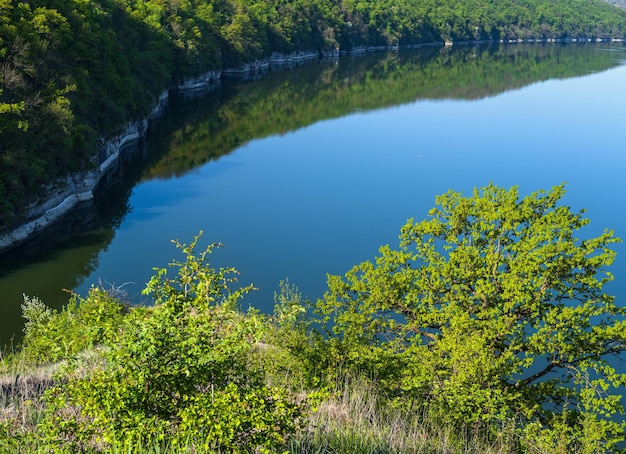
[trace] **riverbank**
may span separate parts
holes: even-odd
[[[24,243],[33,238],[77,208],[91,202],[98,187],[105,176],[119,163],[120,157],[126,148],[131,146],[144,137],[152,121],[160,116],[167,107],[171,96],[182,94],[195,94],[218,88],[222,77],[248,78],[269,71],[289,69],[302,64],[324,58],[337,58],[341,55],[356,55],[368,52],[393,49],[385,47],[359,48],[349,52],[332,51],[328,52],[303,51],[286,54],[273,53],[269,58],[247,63],[239,67],[210,71],[202,75],[186,79],[162,92],[148,117],[144,119],[127,123],[120,134],[108,139],[102,138],[94,157],[94,168],[84,172],[75,173],[50,183],[43,192],[47,198],[38,200],[25,210],[25,215],[19,225],[7,232],[0,233],[0,254]],[[432,45],[443,45],[443,43],[433,43]]]

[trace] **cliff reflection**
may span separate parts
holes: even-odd
[[[160,127],[149,139],[150,146],[157,148],[162,158],[145,168],[143,179],[179,176],[193,168],[232,151],[248,141],[276,134],[283,134],[322,120],[340,117],[356,111],[380,109],[421,100],[461,99],[470,100],[485,98],[541,81],[558,78],[577,77],[619,66],[616,56],[602,50],[611,45],[520,44],[458,47],[430,47],[372,54],[326,62],[308,64],[292,70],[267,74],[265,78],[253,83],[224,83],[221,89],[193,102],[175,103],[166,120],[167,127]]]

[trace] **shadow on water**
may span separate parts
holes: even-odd
[[[7,344],[13,339],[19,340],[22,324],[20,307],[23,293],[38,297],[51,306],[58,307],[67,301],[68,293],[62,289],[75,289],[98,265],[100,256],[107,250],[123,220],[134,209],[129,205],[135,185],[148,180],[178,178],[206,163],[231,152],[251,140],[287,133],[323,120],[342,117],[354,112],[375,110],[414,102],[421,99],[438,100],[452,99],[473,100],[489,97],[549,79],[576,77],[606,70],[620,64],[612,52],[599,52],[595,45],[492,45],[478,47],[437,47],[376,53],[336,60],[309,63],[287,71],[272,72],[253,82],[224,80],[220,88],[194,98],[173,97],[169,110],[152,124],[145,139],[125,152],[123,162],[109,174],[97,192],[94,202],[78,209],[59,223],[28,243],[0,256],[0,292],[3,317],[0,321],[0,343]]]

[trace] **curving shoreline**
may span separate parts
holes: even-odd
[[[43,192],[48,196],[43,200],[38,201],[26,209],[25,222],[12,230],[0,235],[0,253],[24,243],[61,219],[79,205],[93,200],[95,191],[102,179],[107,173],[119,160],[120,154],[124,148],[136,142],[145,135],[150,120],[161,114],[169,99],[169,91],[165,91],[159,98],[158,102],[148,118],[138,121],[127,123],[122,133],[110,139],[100,142],[96,156],[99,163],[95,169],[71,174],[48,185]]]
[[[127,123],[120,134],[107,140],[102,139],[96,154],[97,165],[95,169],[72,174],[51,183],[42,192],[48,195],[44,200],[40,200],[27,208],[23,223],[14,229],[0,234],[0,254],[24,243],[61,219],[81,204],[90,202],[94,197],[94,193],[103,178],[118,162],[124,148],[135,143],[145,135],[151,121],[161,115],[168,106],[170,97],[174,93],[191,94],[207,90],[218,85],[222,75],[240,77],[273,69],[284,69],[295,65],[325,57],[333,57],[332,53],[328,55],[313,51],[301,51],[288,54],[273,53],[270,58],[261,61],[251,62],[236,68],[209,71],[199,76],[189,78],[162,92],[148,118]]]
[[[286,54],[272,54],[269,58],[248,63],[240,67],[208,72],[200,76],[189,78],[162,92],[149,116],[144,119],[127,123],[120,134],[107,140],[102,140],[94,157],[95,162],[94,169],[69,175],[52,183],[45,188],[46,198],[36,202],[26,210],[25,222],[10,231],[0,234],[0,253],[24,243],[61,219],[81,204],[88,203],[94,198],[94,193],[104,176],[119,163],[124,148],[135,143],[145,135],[152,120],[161,115],[168,106],[170,97],[174,93],[192,93],[204,91],[219,86],[219,82],[223,76],[246,77],[272,70],[290,69],[308,61],[344,56],[356,55],[383,50],[398,50],[399,46],[389,46],[367,47],[363,46],[347,51],[332,50],[327,52],[303,51]],[[484,42],[445,43],[441,42],[402,46],[408,48],[451,45],[469,45],[495,43],[509,43],[509,41],[490,41]],[[555,40],[527,40],[522,42],[549,43]],[[591,40],[582,40],[569,39],[558,42],[588,42]]]

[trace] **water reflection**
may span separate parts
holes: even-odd
[[[380,220],[390,207],[415,204],[410,189],[389,195],[384,189],[390,183],[376,180],[376,169],[367,168],[377,155],[404,152],[402,144],[390,145],[388,137],[374,134],[380,128],[395,131],[398,138],[407,132],[424,136],[414,146],[401,166],[420,169],[421,186],[441,192],[449,187],[449,178],[443,180],[435,170],[461,165],[465,173],[480,150],[481,135],[505,134],[506,117],[519,122],[520,112],[510,112],[504,100],[502,104],[503,125],[483,125],[483,130],[464,130],[464,113],[489,117],[498,104],[489,105],[490,113],[445,101],[482,99],[550,79],[570,78],[600,72],[619,65],[619,55],[602,49],[623,51],[623,46],[529,45],[417,49],[307,64],[288,71],[267,74],[262,80],[244,84],[228,80],[220,88],[194,100],[173,100],[171,110],[151,126],[146,142],[127,154],[128,162],[120,167],[98,193],[94,205],[82,209],[34,241],[1,257],[0,276],[3,316],[0,322],[0,342],[5,343],[21,332],[20,306],[23,293],[39,296],[50,305],[61,305],[66,298],[63,288],[74,289],[92,285],[84,280],[100,267],[110,266],[130,275],[141,266],[149,274],[152,266],[163,266],[175,251],[161,237],[172,239],[166,223],[188,223],[190,227],[224,224],[211,240],[231,239],[232,256],[246,256],[248,243],[237,239],[245,235],[252,238],[256,254],[239,268],[272,267],[282,247],[290,248],[291,242],[310,241],[299,257],[285,257],[285,269],[295,269],[305,260],[330,272],[343,272],[346,268],[328,269],[322,257],[340,253],[347,263],[355,264],[363,258],[355,252],[364,244],[358,240],[371,235],[365,229],[381,228],[378,243],[384,242],[388,231],[396,232],[400,222]],[[232,181],[228,178],[246,167],[241,158],[218,159],[255,140],[275,136],[285,139],[256,145],[255,152],[264,154],[251,158],[256,175]],[[287,147],[279,159],[284,162],[310,145],[314,148],[302,174],[296,174],[295,166],[270,170],[264,166],[276,155],[275,146]],[[368,195],[368,203],[361,210],[363,225],[355,225],[348,207],[373,184],[382,188]],[[411,111],[409,115],[438,115],[441,120],[400,116],[400,106],[431,99],[438,107]],[[502,150],[487,149],[481,165],[495,176],[501,174]],[[396,123],[382,122],[364,113],[393,106]],[[325,124],[323,135],[308,128],[311,124],[360,112],[339,125]],[[349,233],[339,248],[328,238],[338,234],[328,226],[341,223]],[[467,140],[435,156],[451,131]],[[527,126],[546,119],[530,108],[522,112]],[[532,169],[534,180],[554,172],[551,162]],[[571,145],[552,147],[566,169]],[[228,195],[242,189],[232,185],[247,185],[245,198],[229,200]],[[136,237],[123,235],[115,242],[117,232],[144,228]],[[305,229],[301,224],[306,212],[325,213],[308,221]],[[439,145],[430,138],[428,129],[440,128]],[[374,148],[358,145],[354,135],[362,135]],[[458,173],[455,180],[469,186],[477,184]],[[138,237],[153,246],[140,248],[131,238]],[[281,218],[271,225],[259,222],[268,216]],[[520,169],[523,165],[520,156],[507,156]],[[280,177],[286,182],[278,188],[270,184]],[[304,241],[294,237],[303,229],[308,236]],[[306,138],[295,141],[292,132],[297,130]],[[196,199],[210,186],[209,198]],[[138,279],[134,295],[138,295],[143,283]],[[500,142],[506,145],[512,138],[501,137]],[[340,185],[347,180],[356,182],[350,186]],[[528,147],[541,147],[541,143],[528,143]],[[339,145],[344,154],[331,151]],[[314,279],[323,284],[323,274]],[[295,188],[302,186],[302,191],[295,195]],[[384,221],[391,226],[376,226]],[[280,172],[294,172],[293,177]]]
[[[269,74],[259,82],[242,85],[224,84],[221,90],[195,102],[175,103],[166,124],[158,127],[151,142],[164,158],[146,168],[143,178],[181,176],[187,171],[234,150],[251,140],[289,132],[323,120],[345,116],[350,113],[384,108],[426,99],[482,99],[544,80],[583,76],[619,65],[614,55],[598,50],[599,46],[545,45],[518,45],[512,46],[493,45],[484,47],[434,47],[368,55],[305,65],[289,71]]]

